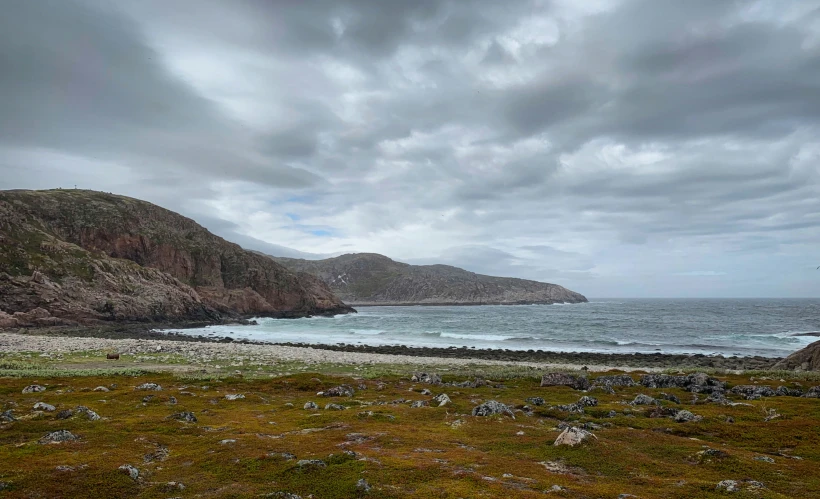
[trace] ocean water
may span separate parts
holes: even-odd
[[[212,326],[198,329],[170,330],[186,334],[222,336],[272,342],[296,342],[318,344],[347,344],[461,347],[577,352],[650,353],[694,353],[747,356],[760,355],[770,357],[785,356],[820,338],[799,334],[820,331],[820,299],[604,299],[582,304],[555,305],[360,307],[358,314],[298,319],[277,319],[259,318],[256,326]]]

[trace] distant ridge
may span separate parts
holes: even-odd
[[[429,265],[419,266],[398,262],[380,254],[360,253],[339,256],[322,260],[308,260],[278,257],[270,257],[291,270],[313,274],[326,283],[335,294],[351,306],[378,305],[457,305],[587,303],[587,297],[558,285],[523,279],[481,275],[448,265]]]

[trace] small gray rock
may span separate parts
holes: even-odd
[[[696,415],[690,411],[686,410],[680,410],[674,415],[674,420],[679,423],[692,422],[696,422],[702,420],[702,416]]]
[[[411,377],[411,381],[416,382],[431,384],[441,384],[442,382],[440,375],[432,373],[414,372]]]
[[[526,403],[538,406],[542,406],[545,404],[545,400],[541,397],[530,397],[525,400]]]
[[[308,401],[308,402],[304,404],[304,410],[316,410],[319,408],[317,404],[316,403],[312,401]]]
[[[633,405],[658,405],[657,400],[650,396],[643,394],[638,394],[635,398],[630,404]]]
[[[108,392],[110,391],[107,387],[103,386],[97,386],[97,387],[93,389],[93,391],[98,392]]]
[[[734,480],[723,480],[716,485],[716,490],[728,492],[735,492],[739,490],[738,482]]]
[[[297,462],[297,466],[302,467],[319,467],[323,468],[327,466],[327,465],[324,461],[315,459],[306,459],[304,460],[300,460]]]
[[[52,405],[43,402],[39,402],[35,404],[34,403],[33,409],[35,410],[39,410],[43,411],[52,412],[56,410],[56,407]]]
[[[421,395],[428,395],[428,396],[432,394],[432,392],[428,389],[424,388],[426,389],[422,389],[420,392]]]
[[[428,401],[416,400],[418,401],[413,401],[410,406],[412,408],[419,408],[429,406],[429,402]]]
[[[752,459],[759,461],[769,463],[775,463],[774,459],[768,456],[756,456]]]
[[[25,387],[22,391],[22,393],[26,394],[31,393],[37,393],[45,391],[47,389],[43,386],[35,384],[34,384],[33,385],[29,385]]]
[[[174,414],[169,417],[171,419],[178,420],[191,423],[196,423],[197,419],[194,413],[189,411],[185,411],[178,413]]]
[[[341,385],[329,389],[322,392],[322,396],[329,397],[343,397],[341,396],[349,397],[354,395],[355,391],[351,386],[347,385]]]
[[[439,408],[440,407],[441,407],[451,403],[451,399],[449,397],[445,392],[434,397],[433,400]]]
[[[490,400],[475,407],[472,411],[472,416],[508,415],[514,419],[515,419],[514,413],[510,407],[494,400]]]
[[[344,410],[347,408],[346,407],[339,404],[331,403],[329,403],[325,405],[325,410]]]
[[[39,443],[43,444],[56,443],[79,440],[79,437],[73,434],[67,430],[57,430],[46,435],[39,440]]]
[[[246,399],[244,394],[225,394],[225,399],[230,401],[242,399]]]
[[[359,479],[356,485],[357,490],[358,490],[365,493],[370,491],[371,490],[371,486],[369,484],[365,479],[361,478],[362,479]]]
[[[135,481],[139,479],[139,470],[135,467],[129,464],[125,464],[118,467],[118,469],[128,474],[131,479]]]
[[[0,413],[0,422],[12,422],[16,421],[16,419],[13,415],[13,411],[14,410],[10,409]]]
[[[236,443],[236,440],[234,439],[224,439],[219,442],[222,445],[224,445]]]

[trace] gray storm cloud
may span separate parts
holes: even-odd
[[[325,1],[202,0],[97,2],[81,0],[0,1],[0,188],[84,187],[117,192],[153,201],[195,218],[219,234],[251,248],[289,256],[317,256],[369,250],[414,263],[448,263],[479,272],[557,282],[591,296],[819,296],[820,221],[820,3],[677,1]]]

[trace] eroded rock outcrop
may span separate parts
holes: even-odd
[[[815,371],[820,370],[820,341],[817,341],[779,361],[772,369],[792,370]]]
[[[311,275],[294,273],[266,257],[246,250],[211,233],[192,220],[147,202],[93,191],[73,190],[0,191],[0,327],[42,326],[110,321],[213,321],[225,316],[256,315],[284,317],[352,312],[322,281]]]

